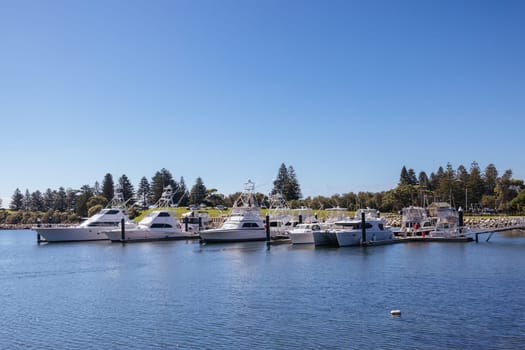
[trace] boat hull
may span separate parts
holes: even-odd
[[[349,246],[358,246],[361,244],[362,236],[362,230],[342,230],[335,233],[337,238],[338,244],[340,247]],[[372,242],[389,240],[393,239],[393,231],[389,230],[385,230],[381,231],[366,231],[366,237],[365,241],[369,241]]]
[[[100,227],[68,227],[46,228],[36,228],[37,233],[47,242],[66,242],[87,241],[108,240],[108,237],[102,232],[115,227],[108,227],[98,226]]]
[[[264,229],[260,228],[261,229],[224,229],[226,230],[219,229],[215,229],[200,231],[199,234],[202,241],[211,243],[230,242],[262,241],[266,240],[266,233]]]
[[[337,238],[334,232],[326,231],[315,231],[314,233],[313,231],[314,244],[317,246],[338,246]]]
[[[313,232],[304,232],[302,233],[290,233],[289,235],[293,244],[313,244],[314,242]]]
[[[151,241],[172,240],[195,239],[199,238],[199,235],[190,233],[182,232],[158,231],[136,230],[126,230],[124,240],[122,240],[122,232],[119,230],[114,230],[105,233],[108,238],[113,242],[132,242]]]

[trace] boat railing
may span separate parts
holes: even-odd
[[[49,224],[38,223],[36,224],[30,225],[31,229],[45,228],[65,228],[78,226],[78,225],[70,223],[65,223]]]

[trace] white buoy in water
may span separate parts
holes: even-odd
[[[400,316],[401,314],[401,310],[391,310],[390,313],[393,316]]]

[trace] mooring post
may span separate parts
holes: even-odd
[[[39,233],[37,231],[37,243],[40,244],[41,242],[41,237]]]
[[[267,244],[271,243],[270,242],[270,216],[268,215],[266,215],[265,220],[266,238]]]
[[[298,217],[298,223],[301,224],[303,223],[303,217],[301,213]]]
[[[189,232],[188,231],[189,218],[187,216],[185,217],[184,218],[185,232]]]
[[[121,220],[121,241],[124,242],[125,240],[125,221],[123,217]]]
[[[478,243],[479,241],[478,235],[480,234],[476,233],[475,236],[475,242]]]
[[[463,209],[460,207],[458,210],[458,220],[459,232],[462,233],[464,224],[463,215]]]
[[[361,215],[361,219],[362,237],[361,243],[363,246],[366,241],[366,227],[365,212],[362,212]]]
[[[197,227],[199,227],[199,231],[202,230],[202,218],[203,217],[199,216],[198,221],[199,226]]]

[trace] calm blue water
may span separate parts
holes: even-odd
[[[316,249],[309,246],[297,247],[289,245],[273,246],[268,251],[264,242],[215,245],[201,245],[197,242],[140,243],[124,245],[106,242],[37,245],[34,231],[0,231],[0,349],[78,349],[123,348],[128,349],[219,348],[294,349],[316,348],[329,349],[521,349],[525,348],[525,238],[494,235],[489,243],[417,243],[365,248]],[[402,309],[402,317],[389,316],[392,309]]]

